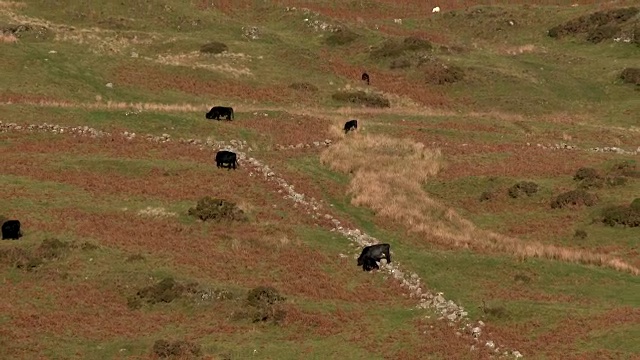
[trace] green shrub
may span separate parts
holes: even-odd
[[[493,191],[485,191],[480,195],[479,200],[481,202],[488,201],[494,199],[497,195],[497,193]]]
[[[579,229],[580,230],[576,230],[574,234],[574,238],[582,240],[586,239],[588,235],[587,235],[586,231]]]
[[[179,340],[171,342],[163,339],[159,339],[154,344],[152,350],[155,355],[160,358],[188,358],[199,357],[203,354],[200,345],[183,340]]]
[[[433,46],[429,41],[413,36],[408,36],[403,41],[403,46],[405,50],[410,51],[428,50],[432,50]]]
[[[153,285],[145,287],[140,290],[133,296],[128,299],[128,306],[133,309],[137,309],[145,304],[170,303],[175,300],[188,293],[197,293],[197,284],[193,283],[185,285],[178,283],[172,277],[168,277]]]
[[[614,24],[608,24],[606,25],[598,26],[598,27],[588,32],[586,40],[589,42],[596,44],[609,39],[613,39],[618,34],[621,32],[621,26]]]
[[[285,297],[281,296],[277,290],[272,287],[261,286],[250,290],[247,296],[247,301],[249,305],[258,307],[259,306],[270,306],[285,300]]]
[[[358,105],[362,105],[367,107],[371,107],[380,108],[390,107],[390,101],[381,95],[371,93],[367,93],[363,91],[343,91],[332,94],[332,98],[337,101],[350,103]]]
[[[200,199],[195,207],[189,209],[188,214],[198,218],[203,221],[211,220],[218,221],[226,220],[229,221],[239,221],[241,222],[248,221],[248,218],[242,210],[237,207],[235,203],[220,199],[215,199],[208,196]]]
[[[458,66],[452,65],[446,65],[442,63],[436,62],[432,62],[428,64],[430,65],[423,66],[424,72],[425,81],[430,84],[438,85],[442,85],[454,83],[460,81],[464,79],[464,70]]]
[[[640,85],[640,68],[626,68],[621,72],[620,77],[624,83],[629,83],[637,85]]]
[[[597,188],[602,187],[604,181],[595,169],[591,168],[583,167],[579,168],[573,178],[574,181],[578,181],[578,187],[582,189]]]
[[[602,214],[602,222],[607,225],[612,226],[621,225],[625,227],[636,227],[640,226],[640,209],[638,209],[639,205],[635,203],[637,199],[631,205],[627,206],[613,206],[603,209]]]
[[[638,171],[637,164],[635,160],[624,160],[615,163],[611,166],[610,171],[613,174],[622,176],[633,177],[640,177],[640,171]],[[639,71],[640,73],[640,68]]]
[[[356,40],[359,35],[349,29],[341,28],[336,31],[332,32],[329,36],[325,38],[325,44],[333,46],[339,46],[348,44]]]
[[[266,322],[279,323],[285,318],[286,312],[278,305],[287,299],[280,295],[277,290],[271,287],[260,286],[249,291],[244,308],[243,308],[233,313],[233,318],[237,320],[247,319],[254,323],[261,322]]]
[[[411,67],[412,64],[410,60],[404,57],[396,59],[394,59],[390,64],[390,69],[403,69]]]
[[[563,193],[557,196],[556,199],[551,202],[551,208],[555,209],[558,208],[564,208],[568,206],[585,206],[589,207],[595,205],[598,199],[596,195],[589,193],[582,189],[578,189]]]
[[[538,192],[539,186],[533,182],[524,181],[517,183],[507,190],[510,197],[515,198],[521,197],[525,195],[529,197]]]
[[[604,179],[607,186],[613,187],[618,186],[622,186],[627,184],[628,180],[626,177],[620,176],[608,176]]]
[[[370,55],[373,59],[377,59],[377,60],[389,58],[398,57],[404,54],[405,48],[403,44],[395,40],[389,39],[384,41],[381,45],[373,49]]]
[[[213,54],[219,54],[223,52],[228,51],[228,47],[226,44],[219,42],[211,42],[201,46],[200,51],[200,52],[204,53]]]

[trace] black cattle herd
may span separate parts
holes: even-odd
[[[391,263],[390,248],[390,244],[376,244],[378,245],[365,246],[357,260],[357,265],[362,267],[364,271],[370,271],[374,269],[379,269],[377,262],[384,258],[389,263]],[[21,224],[19,220],[7,220],[1,225],[2,240],[19,240],[23,235],[21,229]],[[217,168],[226,167],[230,170],[232,168],[235,170],[239,166],[236,153],[226,150],[221,150],[216,153],[215,160]],[[234,111],[232,107],[218,106],[214,106],[205,114],[206,119],[211,119],[220,120],[224,118],[230,121],[234,119]],[[343,129],[347,134],[350,131],[357,130],[357,120],[353,119],[346,122]],[[366,72],[362,74],[362,80],[369,84],[370,78]]]

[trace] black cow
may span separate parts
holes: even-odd
[[[357,261],[357,266],[362,266],[364,271],[369,271],[373,269],[380,269],[376,262],[386,257],[387,263],[391,263],[390,250],[390,245],[385,243],[384,244],[380,244],[368,246],[364,247]]]
[[[213,119],[220,120],[221,117],[226,117],[227,120],[233,120],[234,116],[233,107],[215,106],[210,109],[210,110],[206,115],[207,120],[208,119]]]
[[[222,151],[218,151],[215,158],[217,167],[220,168],[220,167],[224,167],[224,164],[229,164],[228,168],[231,169],[232,166],[234,170],[235,170],[238,165],[236,153],[224,150],[220,150]]]
[[[362,266],[364,271],[370,271],[374,269],[379,270],[379,266],[375,260],[370,258],[365,260]]]
[[[344,128],[345,134],[349,132],[349,131],[353,129],[357,130],[357,120],[350,120],[345,123]]]
[[[8,220],[3,223],[1,228],[2,236],[2,240],[7,239],[13,239],[17,240],[22,237],[22,233],[20,227],[20,220]]]
[[[370,83],[370,79],[369,75],[365,72],[364,72],[361,77],[362,81],[366,81],[367,85],[371,84]]]

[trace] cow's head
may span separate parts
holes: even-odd
[[[364,262],[364,259],[361,255],[360,257],[358,257],[357,261],[357,265],[359,266],[363,266]]]

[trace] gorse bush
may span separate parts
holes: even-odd
[[[637,85],[640,85],[640,68],[626,68],[621,72],[620,76],[621,80],[625,83],[629,83]]]
[[[165,358],[178,359],[198,357],[202,356],[202,351],[200,345],[183,340],[169,341],[161,338],[154,343],[152,350],[155,355],[160,358]]]
[[[325,43],[329,45],[336,46],[345,45],[350,43],[356,40],[360,36],[354,32],[350,30],[345,28],[341,28],[336,31],[332,32],[329,36],[325,38]]]
[[[508,193],[510,197],[515,198],[521,197],[526,195],[527,196],[531,196],[537,193],[539,186],[533,182],[523,181],[518,183],[517,183],[508,189]]]
[[[612,226],[621,225],[625,227],[640,227],[640,198],[636,198],[628,205],[611,206],[602,210],[602,222],[607,225]]]
[[[220,199],[212,198],[207,196],[199,200],[196,207],[189,209],[188,214],[198,218],[203,221],[211,220],[218,221],[226,220],[229,221],[239,221],[241,222],[248,221],[248,218],[244,212],[244,211],[238,208],[235,203]]]
[[[223,52],[228,51],[228,47],[226,44],[219,42],[211,42],[201,46],[200,51],[200,52],[210,54],[219,54]]]
[[[555,209],[559,208],[563,208],[571,206],[585,206],[589,207],[595,205],[598,199],[596,195],[589,193],[581,189],[566,192],[559,195],[551,202],[551,208]]]

